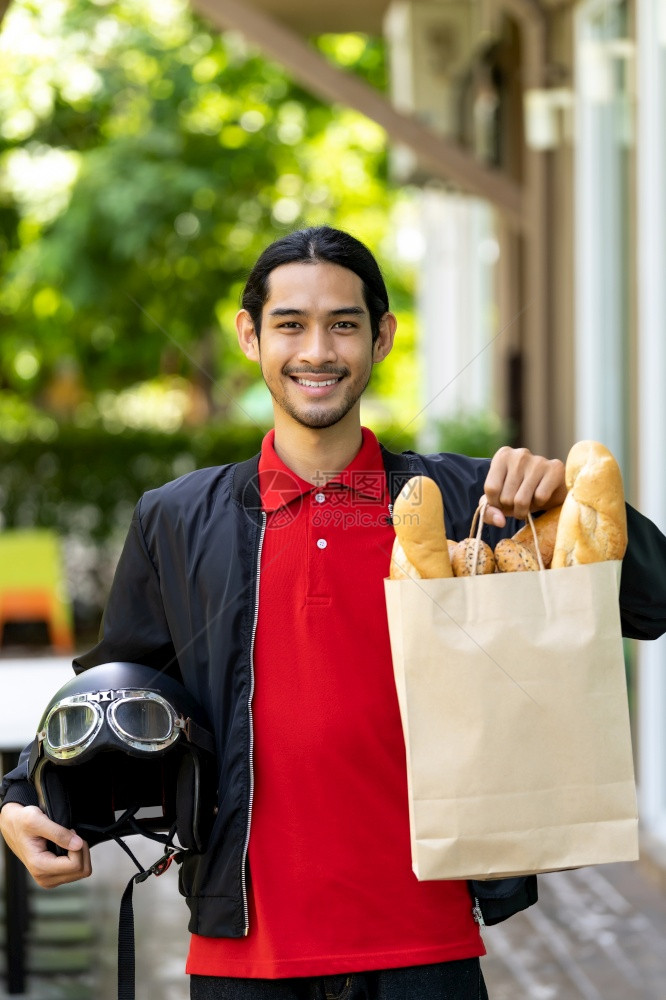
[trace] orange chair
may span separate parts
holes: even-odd
[[[56,650],[70,652],[74,645],[71,604],[67,590],[58,538],[54,532],[42,529],[0,531],[0,643],[7,623],[40,621],[46,624],[51,644]]]

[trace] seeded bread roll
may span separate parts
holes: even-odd
[[[496,567],[498,572],[538,571],[539,567],[537,560],[532,552],[524,545],[512,538],[506,538],[497,543],[494,552]]]
[[[534,525],[539,543],[539,547],[545,568],[549,568],[552,561],[556,538],[557,528],[562,507],[561,505],[546,511],[538,517],[534,518]],[[536,557],[534,539],[530,525],[527,523],[513,536],[513,540],[526,547],[532,555]]]
[[[626,513],[621,472],[612,454],[602,444],[592,441],[581,441],[574,445],[568,455],[565,472],[566,484],[569,491],[562,507],[557,530],[555,547],[551,567],[555,568],[601,561],[622,559],[627,545]]]
[[[415,578],[448,578],[453,576],[445,531],[443,502],[440,490],[436,483],[427,476],[415,476],[407,482],[396,499],[393,511],[393,518],[396,534],[396,541],[399,542],[407,564],[402,559],[400,552],[392,558],[390,574],[392,578],[401,578],[412,575],[409,571],[411,565],[419,575]],[[393,568],[402,566],[403,576],[397,577],[393,576]]]
[[[457,543],[451,561],[455,577],[472,576],[474,567],[474,555],[476,539],[469,537]],[[476,569],[476,575],[487,575],[495,572],[495,559],[491,547],[481,540],[479,547],[479,551]]]

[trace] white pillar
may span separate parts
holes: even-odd
[[[639,481],[641,510],[666,532],[666,289],[664,265],[666,258],[666,97],[666,6],[662,0],[638,0],[638,47],[637,60],[639,107],[638,150],[638,259],[639,327]],[[647,829],[666,843],[666,636],[658,641],[640,644],[639,667],[639,796],[641,817]]]
[[[467,196],[426,189],[422,195],[422,225],[425,247],[421,270],[419,297],[419,312],[425,361],[425,387],[427,427],[421,445],[430,449],[434,444],[431,428],[433,421],[466,413],[474,414],[491,409],[492,358],[495,317],[494,308],[494,266],[497,254],[497,243],[494,235],[492,211],[487,203]]]
[[[627,245],[626,214],[630,195],[623,167],[623,123],[626,95],[618,89],[616,68],[608,44],[621,37],[624,31],[617,6],[601,0],[585,0],[575,11],[576,64],[575,231],[576,324],[575,356],[575,426],[577,439],[597,439],[611,449],[626,476],[627,470],[627,380],[628,266],[631,256]]]

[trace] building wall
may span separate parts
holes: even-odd
[[[662,457],[666,454],[666,288],[663,263],[666,259],[666,194],[663,181],[666,170],[666,10],[661,0],[638,0],[636,7],[637,35],[637,88],[640,111],[637,130],[637,220],[638,358],[637,371],[638,433],[637,438],[639,506],[666,532],[666,467]],[[645,828],[666,845],[666,636],[654,642],[640,644],[638,688],[640,811]]]

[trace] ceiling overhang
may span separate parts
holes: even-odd
[[[357,32],[378,35],[382,34],[384,16],[391,0],[252,0],[255,7],[303,36],[332,32],[336,33]]]
[[[346,105],[367,116],[385,129],[392,143],[405,145],[414,152],[421,168],[430,176],[490,202],[502,213],[507,221],[521,229],[525,223],[522,193],[520,186],[498,171],[484,166],[471,154],[455,143],[441,137],[414,117],[398,111],[383,94],[358,77],[335,66],[298,33],[270,15],[255,2],[247,0],[192,0],[196,9],[220,29],[239,31],[269,57],[282,64],[299,83],[324,100]],[[261,0],[262,7],[270,3],[277,5],[279,0]]]

